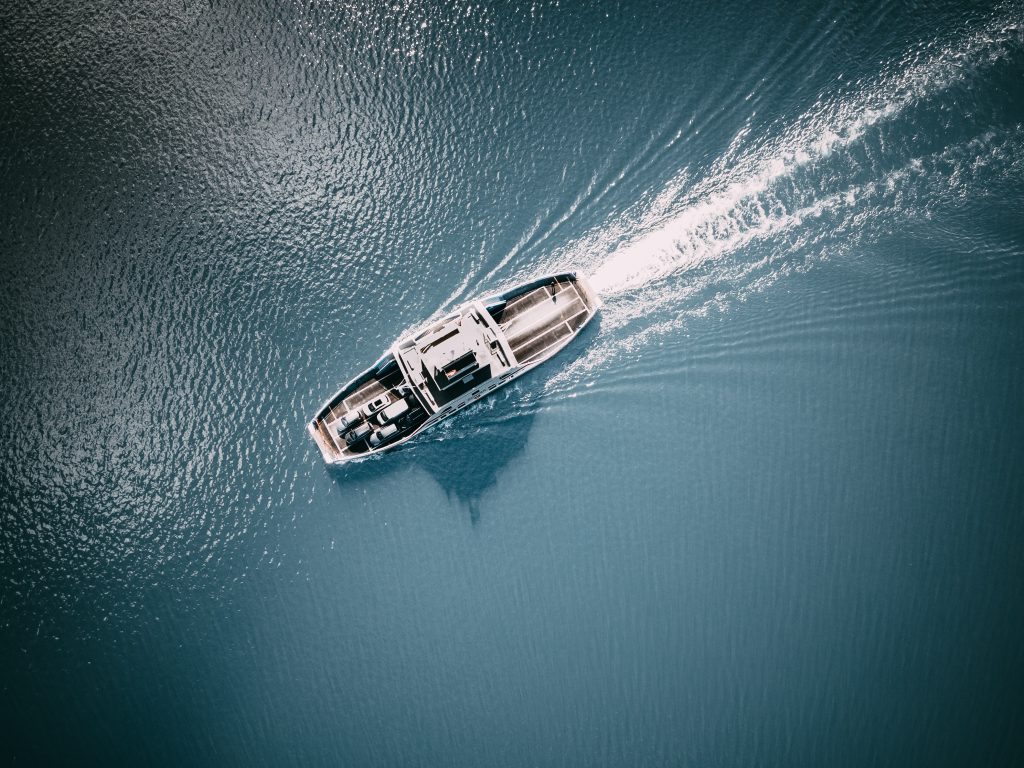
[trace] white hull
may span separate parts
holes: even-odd
[[[585,278],[574,272],[540,278],[497,295],[469,302],[440,320],[427,324],[398,340],[376,363],[344,386],[306,426],[327,464],[341,464],[394,448],[550,359],[575,338],[595,315],[602,303]],[[403,414],[390,422],[391,414],[399,411]],[[373,410],[385,402],[378,413]]]

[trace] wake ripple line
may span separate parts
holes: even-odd
[[[713,165],[706,178],[688,189],[685,172],[670,183],[645,210],[603,227],[554,254],[544,271],[553,271],[560,264],[577,264],[590,274],[594,288],[606,298],[624,294],[731,253],[751,240],[744,229],[777,229],[778,201],[773,198],[772,189],[801,171],[858,142],[870,128],[895,119],[917,102],[931,99],[1018,51],[1024,41],[1024,24],[1018,9],[1003,14],[951,45],[928,44],[923,52],[911,51],[894,67],[895,73],[883,77],[853,97],[835,103],[820,100],[779,139],[755,145],[748,152],[737,157],[734,149],[748,137],[749,127],[742,128],[726,155]],[[593,254],[608,254],[595,264]]]

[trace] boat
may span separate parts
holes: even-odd
[[[574,271],[543,276],[486,298],[467,302],[438,320],[431,321],[399,338],[374,364],[353,378],[320,408],[306,427],[327,464],[341,464],[393,449],[551,358],[576,337],[600,309],[601,302],[584,275]]]

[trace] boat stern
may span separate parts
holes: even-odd
[[[575,280],[576,285],[582,299],[592,314],[597,312],[602,306],[602,302],[598,293],[594,290],[587,277],[579,272],[573,272],[572,274]]]

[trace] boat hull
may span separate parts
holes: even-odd
[[[439,321],[428,323],[397,341],[378,361],[352,379],[323,405],[306,427],[326,463],[334,465],[356,461],[397,448],[427,429],[534,369],[564,349],[593,319],[602,304],[583,274],[569,272],[544,276],[504,291],[466,304]],[[463,329],[475,324],[482,327],[473,329],[473,341],[489,342],[490,350],[483,354],[490,364],[461,378],[454,389],[439,378],[429,377],[426,352],[440,338],[447,340],[459,334],[447,328]],[[389,422],[389,413],[401,411],[403,417]]]

